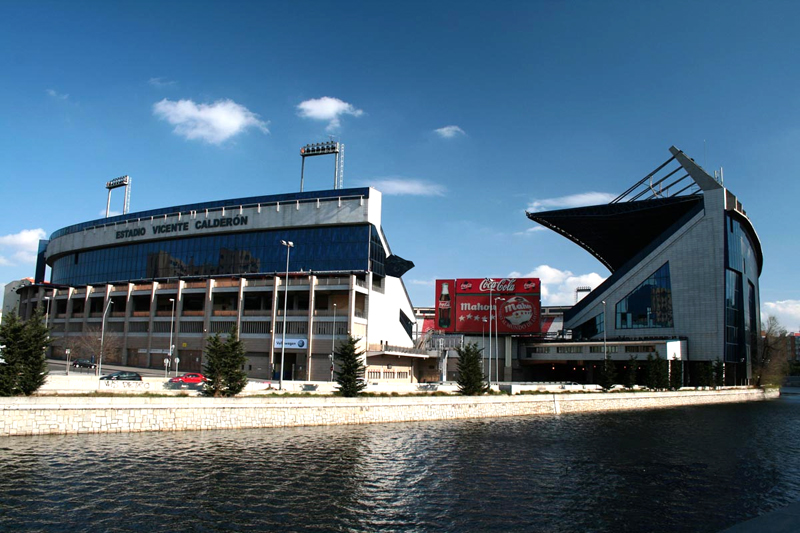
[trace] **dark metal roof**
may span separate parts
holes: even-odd
[[[527,213],[528,218],[559,233],[587,250],[612,272],[620,268],[661,235],[677,221],[703,201],[703,196],[692,195],[582,207],[544,212]]]

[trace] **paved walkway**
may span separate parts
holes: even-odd
[[[800,531],[800,501],[786,507],[779,509],[767,514],[739,524],[723,531],[719,533],[796,533]]]

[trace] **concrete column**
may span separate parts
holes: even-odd
[[[315,304],[316,282],[317,277],[312,274],[308,276],[309,284],[309,296],[308,329],[308,339],[307,354],[306,375],[305,380],[310,381],[311,379],[311,367],[314,342],[313,338],[314,316]]]

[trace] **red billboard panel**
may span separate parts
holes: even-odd
[[[447,332],[468,333],[477,334],[496,330],[500,333],[513,334],[529,334],[541,332],[540,280],[535,278],[506,278],[504,279],[475,279],[437,280],[436,287],[437,294],[436,321],[437,329]]]

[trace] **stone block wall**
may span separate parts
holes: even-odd
[[[367,397],[359,398],[317,397],[274,397],[221,399],[188,397],[18,397],[0,399],[0,437],[27,435],[230,429],[379,423],[560,414],[612,410],[661,408],[686,405],[764,400],[769,397],[760,389],[736,389],[717,391],[685,391],[670,393],[600,393],[473,397]]]

